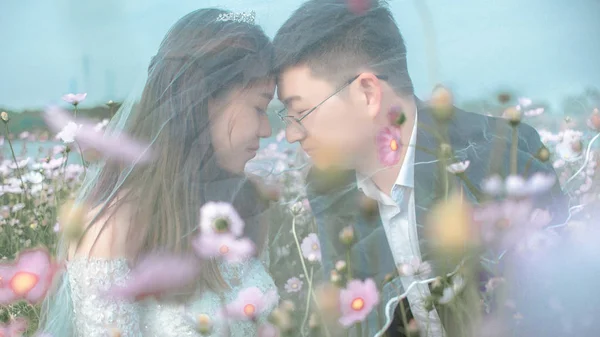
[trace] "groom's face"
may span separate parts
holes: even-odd
[[[295,66],[280,73],[278,85],[278,96],[287,108],[282,114],[302,120],[300,124],[294,123],[286,127],[286,137],[289,143],[299,142],[304,150],[321,169],[334,165],[344,168],[354,168],[368,144],[373,140],[371,131],[373,122],[372,112],[373,108],[366,105],[358,81],[353,82],[338,93],[334,94],[345,83],[337,84],[314,76],[307,66]],[[313,111],[306,115],[309,111],[316,107]]]

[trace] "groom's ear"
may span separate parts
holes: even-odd
[[[357,79],[358,84],[360,93],[364,97],[364,101],[366,104],[366,111],[369,117],[374,118],[377,116],[381,108],[382,94],[383,93],[381,80],[377,78],[375,74],[366,72],[361,74]]]

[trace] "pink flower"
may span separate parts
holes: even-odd
[[[341,317],[339,321],[343,326],[348,327],[355,323],[363,321],[379,302],[379,295],[375,283],[371,278],[364,281],[354,280],[349,281],[346,288],[340,291],[340,303]]]
[[[266,323],[259,326],[257,331],[258,337],[279,337],[280,335],[279,329],[269,323]]]
[[[240,291],[236,299],[225,307],[225,312],[228,317],[241,320],[253,320],[266,310],[270,309],[277,303],[278,299],[275,291],[274,290],[264,293],[256,287],[250,287]]]
[[[301,290],[303,285],[302,281],[296,277],[291,277],[293,278],[288,279],[284,287],[285,289],[288,293],[297,292]]]
[[[80,93],[76,94],[70,93],[69,94],[63,95],[62,98],[64,101],[73,105],[76,106],[87,98],[87,93]]]
[[[413,276],[417,275],[421,276],[426,277],[433,271],[429,262],[422,262],[419,257],[415,257],[406,263],[401,264],[397,267],[401,276]]]
[[[200,261],[195,256],[175,255],[170,254],[154,253],[143,258],[131,271],[131,276],[124,285],[114,285],[107,291],[106,295],[131,300],[140,300],[150,296],[158,297],[178,290],[183,289],[193,283],[200,276]]]
[[[400,158],[402,144],[401,139],[400,129],[396,127],[384,127],[381,132],[377,135],[376,140],[378,151],[379,160],[383,165],[390,166],[397,164]]]
[[[348,7],[350,11],[358,15],[362,15],[363,14],[369,9],[370,5],[370,0],[347,0]]]
[[[79,127],[73,135],[74,140],[85,150],[90,148],[95,150],[102,154],[107,158],[119,161],[125,161],[133,163],[144,163],[151,160],[151,152],[149,146],[136,141],[124,134],[117,136],[105,136],[103,132],[95,130],[95,126],[92,122],[82,119],[76,121],[72,120],[68,113],[61,109],[56,107],[50,107],[44,111],[43,116],[50,129],[55,132],[61,132],[66,125],[75,125]]]
[[[229,262],[235,263],[240,262],[250,257],[254,254],[255,248],[253,242],[247,238],[236,239],[232,234],[216,234],[208,232],[208,233],[198,235],[192,244],[197,254],[202,258],[208,259],[211,258],[221,258]]]
[[[8,325],[0,324],[0,337],[17,337],[22,336],[27,329],[28,323],[26,319],[20,317],[10,321]]]
[[[51,285],[53,278],[59,266],[53,262],[48,252],[44,249],[36,249],[20,253],[14,264],[0,265],[0,305],[7,305],[21,299],[25,299],[32,304],[35,304],[42,300]]]
[[[207,202],[201,207],[200,214],[200,228],[202,234],[209,234],[230,233],[237,237],[243,235],[244,226],[244,222],[231,204],[224,202]]]
[[[311,233],[305,238],[304,238],[301,244],[302,255],[310,261],[321,261],[321,252],[320,245],[318,237],[315,233]]]

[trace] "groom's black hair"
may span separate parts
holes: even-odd
[[[362,69],[369,69],[379,74],[388,76],[390,85],[399,93],[410,96],[415,92],[407,68],[406,49],[403,38],[385,0],[365,0],[368,7],[363,13],[355,13],[350,9],[348,0],[309,0],[294,12],[279,29],[273,41],[275,48],[275,71],[280,72],[297,65],[307,65],[315,76],[339,83],[349,79]]]

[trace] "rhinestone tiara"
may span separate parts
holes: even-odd
[[[249,11],[251,12],[247,12],[233,13],[233,12],[221,14],[217,17],[216,21],[225,22],[230,22],[228,21],[237,22],[243,22],[251,24],[255,24],[255,18],[256,14],[255,11]]]

